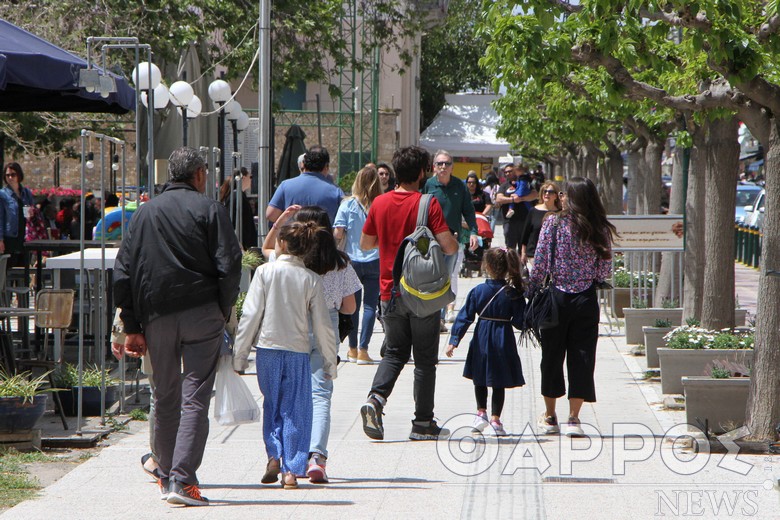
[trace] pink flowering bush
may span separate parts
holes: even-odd
[[[81,193],[81,190],[58,187],[49,188],[33,189],[32,192],[34,196],[44,196],[48,198],[57,197],[80,197]]]

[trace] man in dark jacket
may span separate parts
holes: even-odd
[[[169,503],[189,505],[208,505],[208,500],[200,495],[196,472],[201,463],[209,428],[208,411],[225,323],[239,290],[241,252],[226,209],[217,201],[203,196],[208,176],[203,159],[192,148],[179,148],[172,153],[169,162],[169,184],[163,193],[139,207],[132,218],[127,235],[123,240],[114,268],[114,292],[126,333],[125,350],[129,355],[142,356],[148,348],[155,379],[155,451],[159,457],[160,491]]]

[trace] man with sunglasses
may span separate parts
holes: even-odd
[[[503,224],[505,243],[508,248],[518,250],[518,253],[526,219],[529,211],[528,205],[523,203],[534,201],[539,197],[536,190],[531,189],[529,177],[521,165],[507,164],[502,169],[506,178],[505,182],[501,185],[496,196],[496,201],[499,205],[504,218]],[[513,204],[514,213],[509,214],[509,204]]]
[[[473,252],[478,246],[478,231],[475,211],[468,188],[462,180],[452,175],[453,169],[453,158],[447,151],[439,150],[434,156],[434,175],[427,180],[422,193],[434,195],[441,206],[449,229],[459,242],[459,248],[457,252],[451,255],[446,255],[445,259],[451,276],[451,285],[453,292],[457,294],[457,279],[463,254],[461,245],[466,244]],[[446,317],[454,321],[455,315],[453,302],[442,315],[441,332],[448,332],[444,321]],[[467,223],[468,231],[462,227],[462,219]]]

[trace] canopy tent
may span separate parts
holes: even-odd
[[[129,86],[124,78],[111,74],[116,82],[117,91],[104,98],[97,92],[90,93],[79,87],[79,71],[88,67],[86,61],[0,18],[0,111],[13,112],[43,111],[125,113],[135,108],[135,91]]]
[[[510,144],[496,136],[496,129],[500,118],[490,103],[498,97],[494,95],[471,94],[447,94],[446,105],[442,108],[433,121],[420,135],[420,145],[432,152],[441,149],[446,150],[455,156],[488,157],[497,158],[510,152]]]

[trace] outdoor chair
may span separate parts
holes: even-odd
[[[49,328],[54,333],[61,334],[70,326],[72,318],[74,299],[74,291],[70,289],[42,289],[36,296],[36,326],[43,331],[44,342],[39,359],[23,360],[18,361],[17,365],[20,370],[29,370],[35,368],[41,368],[48,371],[48,378],[51,388],[55,388],[53,376],[53,369],[62,362],[62,352],[58,353],[58,360],[49,355],[48,348]],[[64,429],[68,430],[64,409],[60,401],[59,392],[53,392],[53,398],[57,406]]]

